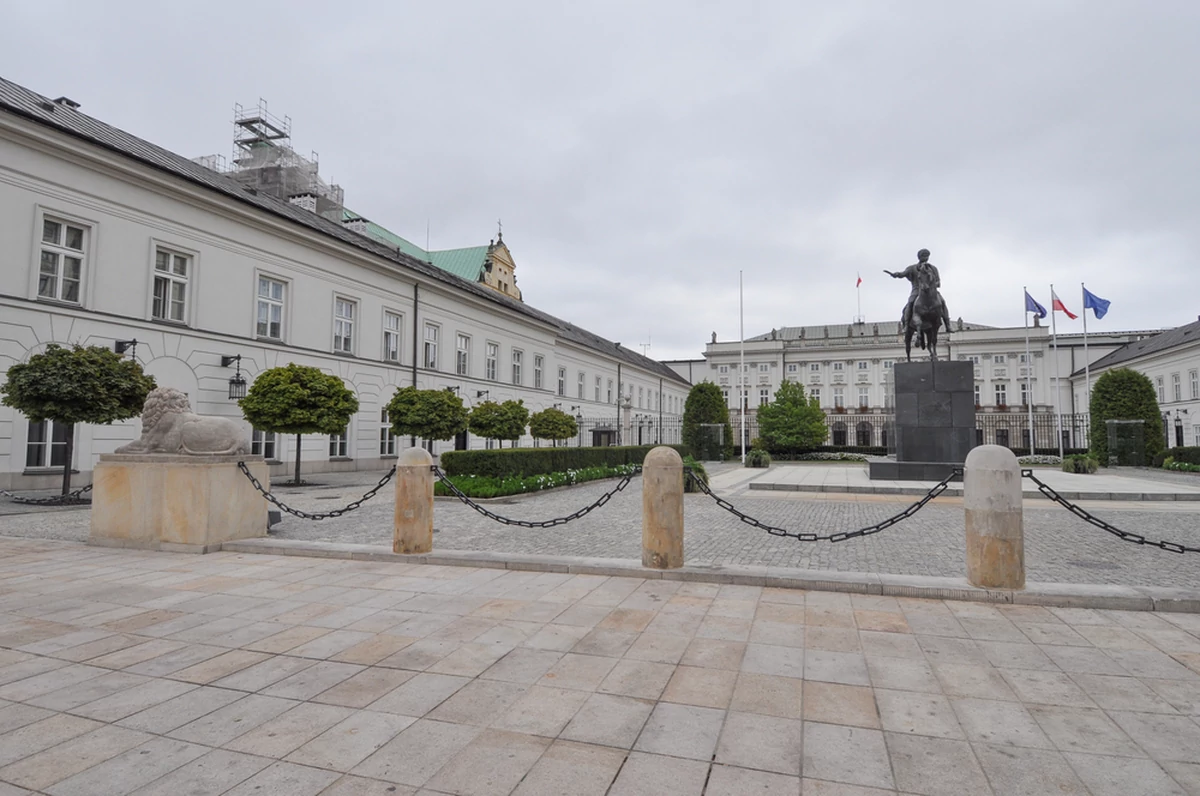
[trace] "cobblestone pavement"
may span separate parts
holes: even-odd
[[[960,498],[939,498],[914,517],[873,536],[839,543],[804,543],[773,536],[738,521],[703,495],[685,495],[685,553],[688,563],[747,564],[841,571],[961,577],[965,572],[963,517]],[[1125,543],[1042,499],[1025,501],[1026,569],[1029,581],[1194,587],[1200,582],[1200,554],[1175,554]],[[636,477],[626,490],[616,495],[606,506],[579,520],[550,529],[507,527],[486,519],[454,499],[437,499],[435,548],[640,560],[641,480]],[[714,483],[725,481],[734,485],[722,495],[764,522],[794,530],[830,532],[864,527],[901,511],[914,498],[895,496],[757,492],[745,489],[741,470],[715,468]],[[390,545],[394,494],[390,486],[357,511],[337,519],[312,522],[288,516],[271,531],[278,538]],[[1200,545],[1200,503],[1084,503],[1090,510],[1123,529],[1193,545]],[[489,510],[519,519],[547,519],[568,514],[614,487],[613,480],[487,503]],[[0,535],[85,540],[89,513],[73,511],[0,517]],[[316,489],[280,489],[279,496],[290,505],[310,511],[330,510],[350,502],[378,480],[378,473],[363,472]]]
[[[0,794],[67,796],[505,796],[800,796],[1079,794],[1200,794],[1200,616],[952,602],[657,580],[226,553],[201,556],[86,547],[57,541],[0,539]]]

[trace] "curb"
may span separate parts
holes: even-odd
[[[748,491],[782,491],[824,493],[887,495],[907,496],[927,494],[929,490],[918,487],[899,487],[809,484],[753,483],[747,485]],[[1067,500],[1158,502],[1191,502],[1200,501],[1200,493],[1147,493],[1062,491],[1057,493]],[[961,486],[949,486],[941,495],[961,497],[964,491]],[[1038,490],[1024,490],[1023,499],[1049,499]]]
[[[971,586],[964,578],[957,578],[811,570],[745,565],[690,565],[670,570],[646,569],[634,560],[531,555],[449,550],[413,555],[396,554],[378,546],[260,538],[223,543],[221,551],[248,554],[285,555],[410,564],[472,567],[742,585],[906,597],[1026,605],[1144,611],[1200,613],[1200,590],[1094,584],[1030,583],[1021,591],[983,589]]]

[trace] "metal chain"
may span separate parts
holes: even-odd
[[[1102,529],[1124,541],[1139,545],[1157,547],[1166,551],[1178,553],[1193,552],[1200,552],[1200,547],[1191,547],[1169,541],[1152,541],[1139,534],[1124,531],[1092,515],[1085,510],[1064,498],[1059,493],[1036,477],[1031,469],[1023,469],[1021,475],[1032,480],[1042,494],[1054,502],[1060,505],[1084,521]]]
[[[915,514],[928,503],[946,490],[951,480],[962,475],[962,469],[956,469],[919,500],[908,507],[902,512],[873,525],[856,530],[824,535],[813,533],[794,532],[762,522],[737,509],[730,503],[714,494],[707,484],[690,470],[686,471],[687,475],[699,489],[713,499],[720,507],[733,514],[746,524],[765,530],[771,535],[792,538],[804,542],[828,541],[832,543],[840,542],[877,533]]]
[[[395,466],[371,489],[360,498],[339,509],[321,513],[311,513],[289,507],[264,488],[258,480],[249,470],[244,462],[239,462],[238,467],[246,476],[257,490],[270,502],[285,512],[300,518],[310,520],[320,520],[339,517],[358,508],[365,502],[373,498],[376,494],[396,473]]]
[[[34,505],[70,505],[87,504],[91,501],[81,499],[82,495],[93,490],[93,485],[89,484],[64,495],[58,495],[41,498],[36,498],[17,495],[7,490],[0,490],[0,494],[11,499],[15,503]]]
[[[579,518],[604,505],[615,495],[625,489],[635,475],[640,474],[641,468],[637,467],[634,471],[622,477],[616,487],[591,504],[567,516],[544,521],[530,521],[508,518],[490,511],[476,503],[459,489],[437,466],[433,465],[432,470],[444,486],[464,503],[485,517],[506,525],[530,528],[547,528],[564,524]]]

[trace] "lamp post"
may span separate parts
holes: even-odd
[[[577,423],[578,439],[578,447],[583,447],[583,426],[582,428],[583,417],[579,406],[572,406],[571,409],[575,412],[574,417]]]
[[[1183,438],[1183,420],[1181,415],[1187,413],[1187,409],[1179,410],[1177,409],[1174,417],[1175,439],[1175,443],[1177,447],[1182,447],[1184,443]]]

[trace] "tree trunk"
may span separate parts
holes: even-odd
[[[294,481],[297,486],[301,483],[301,436],[298,432],[296,436],[296,445],[295,464]]]
[[[65,463],[62,480],[62,490],[61,495],[66,496],[70,492],[71,482],[71,476],[74,448],[74,423],[68,423],[66,427]],[[47,424],[51,437],[47,444],[52,448],[53,441],[52,434],[52,424]]]

